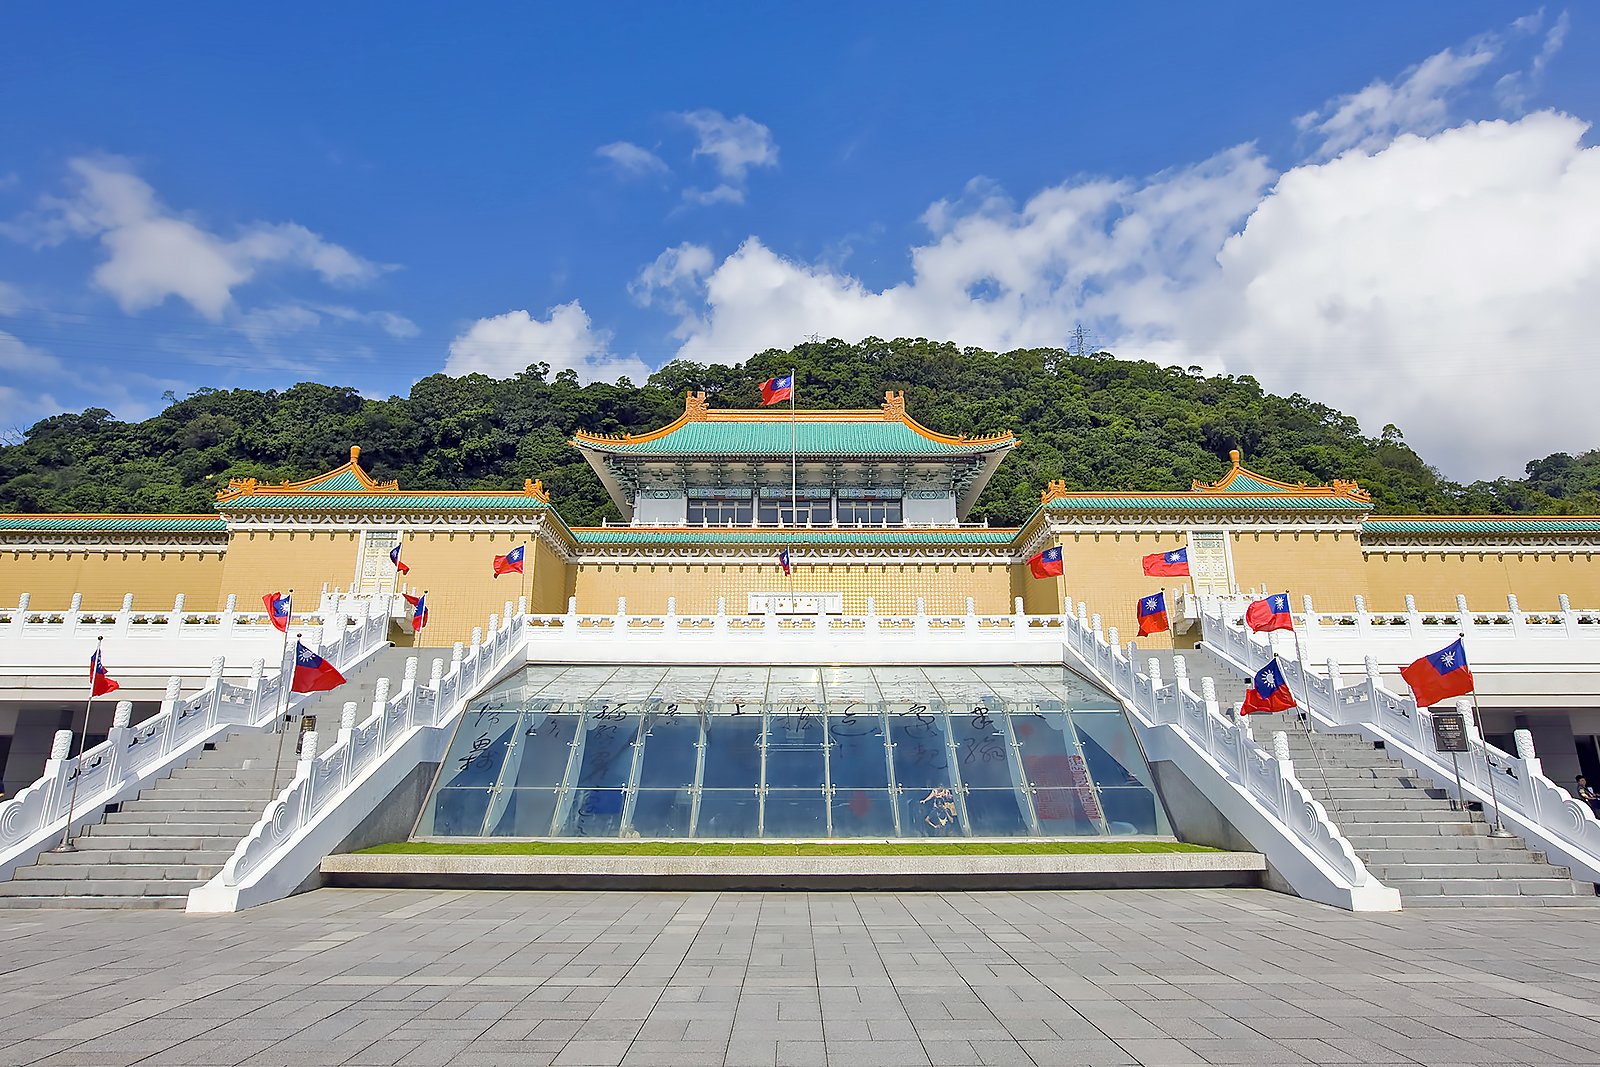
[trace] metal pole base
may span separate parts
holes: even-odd
[[[1510,838],[1514,838],[1518,836],[1502,827],[1497,827],[1490,832],[1489,836],[1493,838],[1499,838],[1503,839]]]
[[[52,853],[71,853],[77,851],[75,844],[69,840],[64,841],[50,849],[48,851]]]

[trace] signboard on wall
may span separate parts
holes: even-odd
[[[795,594],[770,592],[750,592],[748,596],[748,614],[766,614],[769,610],[776,615],[815,615],[819,614],[838,615],[843,613],[843,594],[836,592]]]
[[[1464,714],[1458,711],[1434,711],[1431,716],[1436,750],[1440,752],[1463,753],[1470,751],[1470,744],[1467,732]]]

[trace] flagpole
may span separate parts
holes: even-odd
[[[284,739],[287,727],[288,699],[292,677],[291,668],[287,667],[289,631],[293,615],[293,590],[289,589],[287,595],[289,602],[289,611],[284,623],[282,649],[280,656],[280,689],[278,705],[275,715],[279,738],[272,776],[273,790],[277,789]]]
[[[423,648],[424,634],[426,626],[426,620],[420,629],[414,629],[414,648]],[[427,589],[422,592],[421,602],[426,609],[426,603]]]
[[[101,662],[99,655],[103,637],[98,637],[95,658],[90,671],[88,696],[86,700],[83,726],[79,738],[77,759],[74,764],[72,782],[65,826],[61,843],[50,851],[59,853],[74,852],[76,848],[71,839],[71,831],[79,782],[81,778],[81,760],[84,753],[87,731],[97,677]]]
[[[1494,825],[1489,836],[1496,838],[1511,838],[1515,835],[1504,829],[1501,819],[1493,768],[1488,752],[1488,743],[1484,734],[1480,708],[1474,679],[1474,684],[1471,695],[1475,724],[1479,739],[1483,746],[1486,775],[1488,779],[1494,815]],[[1457,633],[1464,652],[1464,633]]]
[[[796,369],[792,366],[790,371],[791,433],[791,528],[798,528],[798,493],[797,454]],[[790,595],[790,612],[795,612],[794,571],[792,555],[789,556],[786,577]]]
[[[1299,628],[1293,625],[1292,602],[1289,606],[1291,627],[1302,686],[1302,696],[1307,702],[1303,709],[1302,720],[1307,740],[1327,797],[1329,807],[1338,810],[1326,777],[1324,764],[1313,736],[1309,698],[1309,674],[1299,635]]]

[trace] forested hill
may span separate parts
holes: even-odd
[[[344,462],[349,444],[360,444],[365,468],[406,488],[503,488],[542,478],[567,522],[580,526],[618,517],[593,473],[568,442],[574,430],[639,431],[657,428],[681,414],[686,389],[705,390],[713,407],[754,407],[762,380],[796,369],[800,407],[877,408],[886,389],[904,389],[911,415],[934,430],[956,434],[1012,430],[1020,444],[998,470],[972,517],[1016,525],[1034,509],[1048,480],[1063,477],[1071,488],[1174,490],[1222,476],[1230,449],[1241,448],[1251,469],[1283,481],[1353,479],[1372,492],[1377,511],[1393,513],[1600,513],[1600,454],[1557,455],[1528,464],[1528,478],[1464,486],[1444,480],[1408,447],[1392,426],[1380,438],[1363,437],[1355,419],[1304,397],[1268,395],[1252,377],[1211,376],[1100,355],[1073,356],[1053,348],[994,353],[924,340],[868,341],[853,345],[832,341],[761,353],[740,366],[666,365],[644,384],[579,384],[570,371],[552,376],[539,364],[510,380],[434,375],[419,381],[407,396],[368,400],[351,388],[305,383],[284,391],[200,390],[141,423],[121,423],[99,408],[45,419],[29,429],[21,442],[0,448],[0,512],[211,512],[216,491],[233,475],[276,481],[309,477]]]

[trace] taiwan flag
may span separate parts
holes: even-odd
[[[1421,658],[1401,670],[1401,675],[1411,689],[1419,707],[1428,707],[1450,698],[1462,696],[1473,692],[1475,683],[1468,665],[1462,641],[1458,638],[1455,642],[1441,650]]]
[[[404,575],[408,574],[410,569],[408,565],[401,561],[401,557],[402,545],[396,544],[391,550],[389,554],[391,560],[399,575]]]
[[[502,574],[515,572],[520,574],[524,572],[525,546],[518,546],[504,555],[498,555],[494,557],[493,566],[494,577],[497,578]]]
[[[778,561],[783,573],[786,577],[791,575],[792,569],[790,557],[787,548],[782,548],[778,554]]]
[[[427,625],[429,616],[425,601],[426,593],[421,596],[415,597],[408,594],[402,594],[405,600],[413,609],[411,624],[414,633],[420,632]]]
[[[1143,636],[1170,630],[1163,591],[1145,597],[1139,602],[1138,609],[1139,626],[1138,635]]]
[[[292,610],[291,597],[285,594],[275,592],[263,595],[263,602],[266,607],[270,623],[281,632],[286,633],[290,622]]]
[[[1033,577],[1038,578],[1064,575],[1063,549],[1058,545],[1044,550],[1030,558],[1029,565]]]
[[[1245,611],[1244,620],[1249,629],[1255,632],[1266,632],[1285,629],[1290,630],[1294,629],[1288,592],[1272,595],[1264,599],[1252,602]]]
[[[100,649],[97,647],[90,660],[91,698],[108,694],[120,688],[119,683],[109,677],[103,663]]]
[[[1177,550],[1143,556],[1143,571],[1146,576],[1189,576],[1190,573],[1186,547]]]
[[[1251,688],[1246,691],[1241,714],[1281,712],[1298,706],[1287,685],[1276,656],[1268,664],[1255,674]]]
[[[793,395],[794,377],[792,373],[786,377],[768,379],[761,384],[762,405],[767,406],[787,400],[791,400]]]
[[[346,678],[320,655],[297,641],[295,664],[290,692],[307,693],[333,690],[343,684]]]

